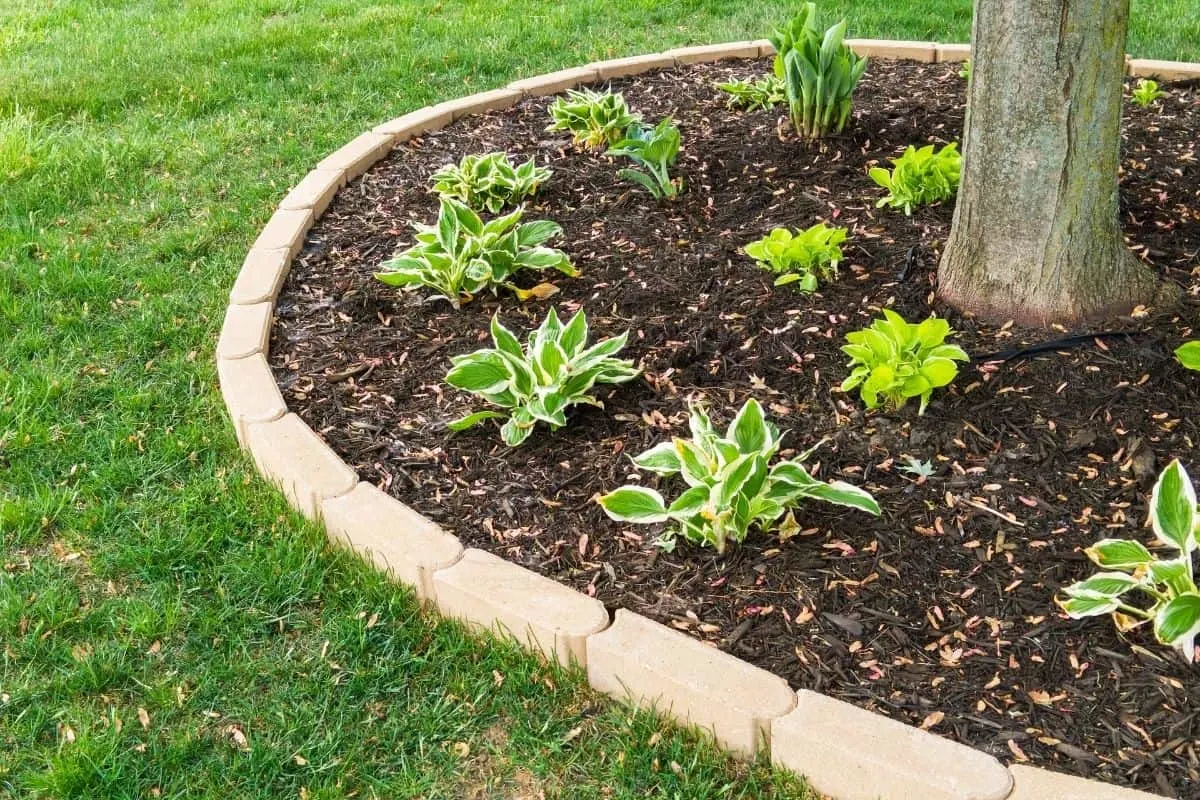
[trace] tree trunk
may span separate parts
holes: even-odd
[[[1124,312],[1156,300],[1158,283],[1153,272],[1141,264],[1124,244],[1118,217],[1118,179],[1122,85],[1129,0],[976,0],[962,176],[952,230],[939,268],[939,293],[959,309],[990,319],[1037,325],[1068,323]]]

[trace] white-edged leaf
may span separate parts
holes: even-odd
[[[447,424],[447,428],[456,432],[465,430],[473,427],[483,421],[490,419],[504,418],[506,415],[499,412],[486,410],[473,413],[451,422]]]
[[[1145,565],[1153,560],[1153,556],[1145,546],[1136,541],[1117,539],[1103,539],[1085,550],[1086,555],[1096,564],[1103,569],[1114,570],[1131,571]]]
[[[635,486],[625,486],[599,498],[598,501],[610,518],[617,521],[641,523],[653,523],[664,522],[669,518],[663,497],[656,491],[647,487]]]
[[[1177,459],[1172,461],[1160,475],[1153,488],[1150,503],[1150,514],[1152,526],[1159,538],[1171,544],[1182,553],[1189,553],[1196,548],[1195,532],[1197,517],[1197,497],[1192,483],[1182,464]]]
[[[673,441],[661,443],[631,459],[637,467],[661,475],[671,475],[677,473],[681,470],[681,464]]]
[[[1154,628],[1156,636],[1160,642],[1177,647],[1189,662],[1194,661],[1195,639],[1200,632],[1200,594],[1190,593],[1177,596],[1161,608],[1154,618]]]

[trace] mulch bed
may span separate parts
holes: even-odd
[[[765,72],[769,62],[736,62],[657,73],[611,83],[651,122],[671,113],[682,129],[685,149],[678,169],[689,189],[675,204],[660,205],[616,178],[614,163],[545,132],[547,99],[526,101],[508,112],[468,120],[405,145],[340,194],[310,234],[279,301],[271,358],[288,403],[361,474],[475,546],[706,640],[789,680],[972,745],[995,755],[1180,797],[1200,797],[1200,686],[1196,673],[1143,629],[1122,636],[1108,619],[1070,622],[1051,601],[1058,589],[1093,571],[1080,549],[1109,534],[1146,538],[1146,497],[1158,470],[1199,442],[1200,376],[1185,372],[1170,355],[1195,321],[1191,304],[1175,315],[1117,320],[1108,327],[1137,333],[999,363],[974,363],[918,418],[915,402],[898,413],[868,413],[836,388],[846,373],[842,338],[890,305],[912,321],[935,312],[950,319],[960,345],[977,355],[1023,347],[1068,334],[979,324],[936,302],[934,270],[953,215],[949,205],[903,213],[873,208],[880,194],[865,171],[913,143],[956,140],[962,128],[964,87],[956,66],[876,60],[857,94],[855,120],[845,135],[813,147],[791,139],[782,111],[729,112],[713,81]],[[786,540],[757,532],[722,556],[682,543],[672,554],[654,548],[655,529],[612,523],[592,500],[635,475],[627,457],[686,429],[686,398],[703,396],[723,423],[750,395],[762,400],[797,450],[826,438],[818,473],[866,486],[885,509],[881,519],[812,502],[797,512],[802,531]],[[411,240],[409,221],[433,221],[437,204],[426,188],[429,173],[464,154],[501,149],[555,169],[528,216],[562,223],[561,245],[584,272],[578,280],[555,276],[559,295],[523,306],[510,295],[480,297],[461,311],[383,286],[370,277],[382,261]],[[568,427],[555,434],[540,429],[518,450],[504,448],[493,425],[450,436],[444,423],[480,406],[442,383],[450,356],[484,346],[491,314],[519,332],[536,326],[551,303],[563,314],[585,306],[594,337],[633,331],[625,353],[645,369],[645,379],[599,392],[607,408],[575,407]],[[1121,211],[1131,243],[1166,276],[1197,294],[1200,263],[1200,95],[1194,85],[1165,84],[1172,95],[1153,110],[1128,109]],[[810,297],[772,284],[738,249],[778,225],[806,227],[819,218],[851,228],[840,279]],[[921,480],[897,469],[910,457],[933,462],[937,473]]]

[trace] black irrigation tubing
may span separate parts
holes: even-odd
[[[1022,359],[1045,352],[1074,349],[1096,344],[1097,340],[1110,339],[1125,339],[1148,335],[1147,331],[1107,331],[1070,336],[1029,346],[990,353],[972,355],[970,359],[971,363],[1004,362]]]

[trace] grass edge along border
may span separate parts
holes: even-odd
[[[555,94],[585,84],[688,64],[768,56],[775,51],[766,39],[687,47],[563,69],[417,110],[369,129],[321,161],[286,196],[253,245],[234,284],[216,352],[219,385],[240,446],[249,452],[262,476],[280,488],[295,509],[325,526],[329,539],[351,549],[415,591],[422,604],[481,630],[511,637],[548,658],[585,669],[592,688],[709,732],[723,748],[744,759],[768,754],[772,762],[804,775],[814,789],[840,800],[872,800],[919,796],[932,800],[1045,800],[1149,800],[1159,796],[1023,765],[1006,768],[992,756],[893,719],[808,690],[793,692],[782,678],[628,610],[618,609],[612,620],[601,602],[486,552],[467,548],[435,523],[358,477],[285,403],[266,359],[275,300],[307,233],[341,187],[361,175],[398,145],[466,116],[507,109],[526,98]],[[970,57],[969,44],[853,39],[846,41],[859,55],[909,59],[927,63],[962,61]],[[1126,74],[1136,77],[1200,78],[1200,64],[1126,58]]]

